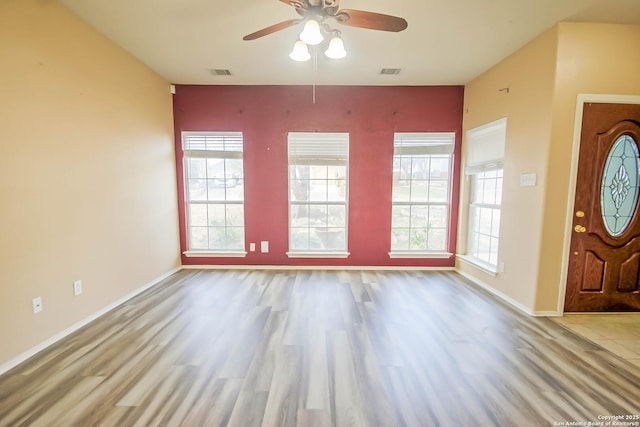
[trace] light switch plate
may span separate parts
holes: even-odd
[[[268,253],[269,251],[269,242],[267,241],[261,241],[261,253]]]

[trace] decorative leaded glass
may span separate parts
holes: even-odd
[[[608,233],[614,237],[620,236],[628,227],[636,211],[640,189],[639,190],[640,157],[636,141],[630,135],[623,135],[616,140],[606,160],[601,188],[601,210],[604,224]]]

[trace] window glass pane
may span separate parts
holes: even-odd
[[[208,226],[225,226],[226,222],[225,217],[226,215],[225,204],[208,204]]]
[[[448,180],[450,172],[449,170],[450,166],[450,160],[449,156],[441,157],[443,156],[433,156],[431,160],[430,171],[430,178],[435,179],[441,179]]]
[[[427,242],[427,228],[420,228],[412,227],[410,230],[409,250],[418,250],[423,251],[427,249],[426,240]]]
[[[498,209],[493,209],[492,223],[491,230],[491,235],[497,237],[499,236],[500,223],[501,211]]]
[[[500,218],[500,203],[502,195],[502,170],[495,170],[478,173],[471,176],[471,199],[469,209],[469,231],[467,245],[467,255],[494,266],[498,263],[498,253]]]
[[[207,195],[206,180],[202,179],[188,179],[188,200],[193,201],[206,201]]]
[[[446,240],[447,242],[446,234],[446,230],[439,228],[431,228],[428,230],[427,241],[427,249],[435,251],[442,251],[446,250]]]
[[[431,251],[443,251],[447,250],[449,219],[449,199],[451,180],[451,158],[455,136],[451,133],[433,133],[415,134],[396,134],[394,141],[392,216],[391,250],[405,250],[426,252]]]
[[[312,166],[308,166],[309,170],[309,178],[313,180],[324,180],[328,179],[327,172],[327,166],[325,165],[310,165]]]
[[[344,228],[346,224],[346,210],[345,206],[341,205],[338,206],[334,205],[330,205],[328,208],[328,226],[331,228],[336,227],[340,228]]]
[[[428,223],[430,227],[446,228],[448,224],[448,210],[446,206],[431,206],[429,210],[429,218]]]
[[[209,227],[209,249],[216,250],[222,250],[227,249],[226,229],[223,225],[222,227]]]
[[[347,245],[346,241],[347,213],[346,196],[348,189],[348,134],[314,133],[302,133],[290,132],[288,144],[289,166],[290,241],[289,243],[290,251],[311,251],[315,250],[332,251],[345,251]],[[311,203],[299,205],[301,201]]]
[[[480,208],[479,211],[480,216],[479,225],[479,232],[483,234],[489,235],[491,234],[492,220],[492,210],[488,208]]]
[[[328,189],[328,184],[327,180],[310,180],[310,196],[309,200],[314,201],[327,201]]]
[[[290,197],[292,201],[306,201],[310,200],[309,195],[310,190],[309,185],[310,184],[309,180],[290,180],[291,193]]]
[[[206,178],[206,159],[196,158],[187,158],[187,164],[188,176],[191,178]]]
[[[189,207],[189,214],[188,223],[192,226],[207,226],[207,205],[201,204],[190,204]]]
[[[392,206],[392,225],[395,229],[395,227],[410,227],[410,206],[399,205],[401,206]]]
[[[208,193],[208,200],[213,201],[224,201],[226,197],[225,186],[225,179],[207,179]]]
[[[211,179],[215,179],[219,182],[221,186],[224,186],[225,170],[225,163],[224,159],[209,158],[206,159],[207,171],[207,176]]]
[[[496,238],[492,237],[490,242],[491,246],[491,249],[489,255],[489,260],[488,260],[490,264],[497,265],[498,247],[498,238]]]
[[[226,227],[226,238],[227,248],[230,249],[240,250],[244,249],[245,245],[244,240],[244,232],[243,227]]]
[[[226,201],[244,201],[244,186],[242,182],[240,182],[231,187],[227,187],[225,191],[226,195]]]
[[[347,175],[347,167],[343,165],[331,165],[327,167],[327,179],[342,179],[342,180],[346,179]]]
[[[310,215],[309,213],[310,220],[310,225],[316,227],[326,227],[328,223],[327,212],[327,205],[310,205]]]
[[[244,190],[242,148],[242,134],[238,132],[225,133],[218,132],[198,133],[184,132],[183,137],[183,145],[185,157],[185,173],[187,208],[187,226],[189,231],[188,242],[190,250],[244,250]],[[234,152],[227,156],[226,152]],[[229,200],[235,203],[228,204]]]
[[[225,159],[225,177],[229,179],[233,179],[234,185],[238,185],[243,177],[243,166],[242,159]]]
[[[226,207],[226,225],[230,227],[242,227],[244,224],[244,209],[243,205],[237,204],[227,204]]]
[[[190,227],[189,245],[191,249],[208,249],[208,232],[207,227]]]
[[[410,228],[393,228],[392,231],[391,250],[402,251],[409,250],[409,242],[410,238],[409,233]]]
[[[438,202],[447,203],[448,199],[449,182],[440,180],[431,180],[429,187],[429,202]]]
[[[410,202],[410,180],[397,180],[399,181],[394,181],[393,192],[392,198],[394,202]]]
[[[421,227],[426,227],[428,224],[428,213],[430,207],[426,206],[415,205],[411,207],[411,215],[410,219],[412,228]]]
[[[428,190],[427,181],[421,180],[415,180],[411,179],[410,193],[410,202],[428,202]]]
[[[496,178],[485,178],[483,186],[484,187],[483,194],[483,198],[482,203],[491,204],[495,204],[496,200]]]
[[[309,214],[308,216],[309,209],[308,205],[300,205],[296,204],[290,206],[290,219],[292,227],[309,227]]]
[[[310,229],[305,227],[306,228],[291,227],[291,236],[289,245],[291,250],[309,250],[309,239]]]

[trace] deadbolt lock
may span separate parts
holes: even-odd
[[[575,213],[576,217],[581,218],[582,218],[586,215],[585,214],[584,212],[579,210]]]
[[[575,232],[578,233],[582,233],[586,232],[586,228],[584,226],[580,225],[576,225],[574,228]]]

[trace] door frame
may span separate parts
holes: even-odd
[[[560,282],[557,311],[558,315],[562,316],[564,313],[570,249],[575,201],[577,174],[582,126],[583,112],[585,103],[637,104],[640,104],[640,96],[634,95],[594,94],[578,94],[577,96],[571,159],[569,189],[566,214]]]

